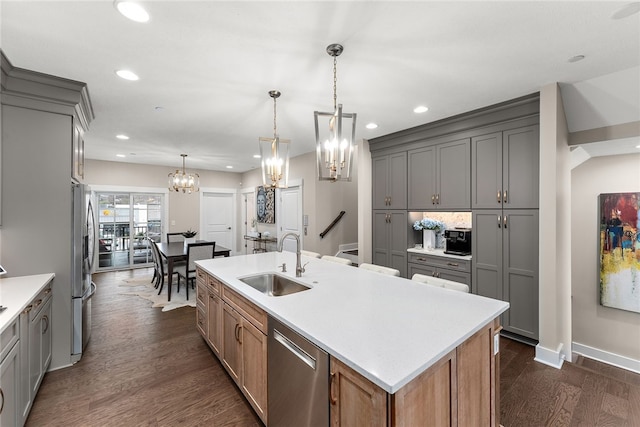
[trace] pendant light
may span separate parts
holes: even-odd
[[[280,97],[281,93],[275,89],[268,92],[273,101],[273,138],[261,137],[259,139],[260,154],[262,159],[262,178],[264,186],[270,188],[287,188],[288,184],[289,164],[289,154],[290,140],[284,139],[280,139],[277,132],[277,115],[276,100]]]
[[[342,104],[337,104],[337,57],[345,50],[341,44],[331,44],[326,49],[327,53],[334,58],[333,71],[333,112],[314,112],[316,137],[317,165],[318,179],[332,181],[351,181],[351,167],[353,156],[356,120],[356,113],[343,113]]]
[[[168,174],[169,181],[169,185],[168,189],[171,191],[187,193],[198,192],[199,190],[199,175],[196,173],[186,173],[185,166],[185,160],[188,154],[181,154],[182,160],[182,171],[176,169],[176,172]]]

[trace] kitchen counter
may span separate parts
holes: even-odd
[[[441,248],[432,249],[430,250],[422,248],[408,248],[406,252],[414,253],[444,257],[449,258],[459,259],[466,260],[471,260],[473,256],[469,255],[457,255],[444,253],[445,249]]]
[[[396,392],[499,315],[508,309],[508,303],[478,296],[425,285],[402,278],[389,276],[357,268],[303,256],[302,261],[306,271],[301,278],[295,278],[295,254],[287,252],[272,252],[261,254],[211,259],[195,262],[202,268],[285,324],[389,393]],[[283,274],[310,286],[310,290],[279,297],[270,297],[241,282],[238,278],[258,273],[275,272],[284,261],[289,271]]]
[[[8,307],[0,313],[0,333],[4,331],[6,327],[14,321],[40,291],[54,279],[55,275],[54,273],[6,278],[0,279],[0,306]]]

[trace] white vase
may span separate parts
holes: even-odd
[[[436,248],[436,232],[433,230],[425,230],[427,229],[423,230],[423,248],[427,250],[432,250]]]
[[[184,248],[186,249],[188,245],[188,244],[192,243],[196,243],[196,237],[193,237],[189,238],[185,238],[184,241]]]

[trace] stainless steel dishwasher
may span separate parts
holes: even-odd
[[[277,427],[329,426],[329,358],[328,354],[277,320],[269,317],[268,322],[268,426]]]

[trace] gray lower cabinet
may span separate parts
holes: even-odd
[[[407,154],[405,150],[401,152],[390,154],[378,157],[372,158],[372,203],[373,209],[407,209]]]
[[[413,150],[408,151],[408,210],[469,210],[471,205],[471,195],[470,138],[465,138],[436,144]]]
[[[20,377],[21,373],[20,368],[22,362],[20,356],[19,320],[17,319],[7,326],[0,336],[0,426],[16,426],[23,425],[23,421],[20,413]]]
[[[471,261],[464,259],[459,259],[427,254],[409,253],[408,266],[408,278],[411,278],[416,273],[440,278],[466,284],[471,287],[472,283],[471,278]]]
[[[539,189],[539,125],[532,125],[515,129],[497,132],[472,138],[471,146],[472,188],[472,209],[494,209],[498,208],[513,209],[538,209]]]
[[[538,210],[497,210],[477,210],[472,213],[473,229],[472,252],[472,293],[509,302],[511,307],[503,314],[502,323],[505,330],[536,341],[539,336],[538,317]]]
[[[407,277],[407,237],[409,232],[407,215],[407,211],[381,211],[375,210],[373,213],[373,263],[399,270],[401,277]]]

